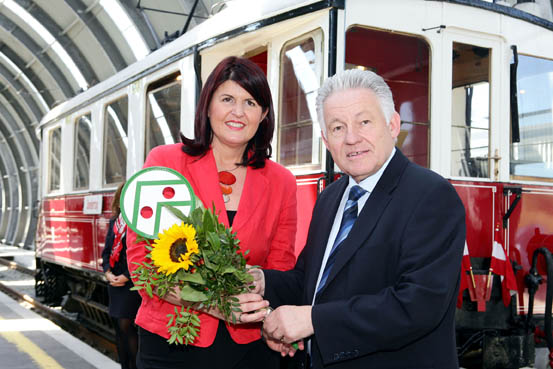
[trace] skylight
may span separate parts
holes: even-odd
[[[65,50],[46,28],[24,9],[12,0],[0,0],[0,4],[5,6],[30,26],[58,56],[65,65],[81,89],[85,90],[88,88],[88,84],[78,68],[69,55]]]

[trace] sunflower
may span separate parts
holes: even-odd
[[[168,274],[173,274],[182,268],[188,270],[189,266],[193,264],[191,259],[192,255],[199,253],[198,245],[195,239],[196,231],[193,226],[183,222],[179,225],[175,224],[170,228],[159,234],[159,238],[154,241],[153,248],[151,252],[151,258],[154,264],[158,267],[159,271]]]

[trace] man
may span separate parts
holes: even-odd
[[[465,232],[464,207],[452,186],[438,174],[413,164],[394,145],[400,130],[400,118],[394,107],[391,91],[382,78],[370,71],[348,70],[326,80],[318,92],[317,109],[324,142],[335,162],[346,175],[323,191],[316,202],[306,244],[294,269],[287,272],[269,270],[253,272],[258,291],[278,309],[268,315],[264,323],[264,336],[271,348],[293,355],[295,350],[289,344],[296,342],[310,354],[312,368],[458,368],[455,343],[454,318]]]

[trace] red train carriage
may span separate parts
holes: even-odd
[[[518,4],[515,0],[496,2],[473,0],[383,0],[313,1],[259,1],[245,12],[239,1],[151,55],[51,111],[41,122],[41,211],[37,238],[38,294],[51,303],[63,303],[67,310],[78,311],[83,320],[109,333],[110,327],[106,312],[106,287],[100,264],[112,193],[117,185],[141,167],[146,154],[155,145],[177,142],[179,130],[190,137],[196,99],[202,82],[216,63],[229,54],[249,57],[265,69],[275,102],[277,122],[273,159],[290,168],[297,177],[299,222],[295,253],[301,252],[317,194],[339,171],[324,150],[314,112],[315,93],[323,79],[337,70],[355,68],[375,70],[390,84],[402,123],[397,146],[414,162],[434,170],[450,180],[465,203],[467,218],[467,254],[472,270],[462,273],[468,288],[461,291],[457,322],[459,356],[464,367],[516,368],[533,364],[535,344],[553,346],[550,317],[553,286],[547,283],[553,260],[548,253],[553,250],[553,110],[553,23],[520,9],[530,4]],[[505,287],[508,280],[516,286],[510,291]],[[514,280],[505,275],[511,269]]]

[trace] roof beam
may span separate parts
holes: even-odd
[[[91,86],[99,82],[98,78],[90,64],[72,40],[71,38],[64,34],[63,29],[40,7],[30,0],[13,0],[17,3],[43,25],[58,42],[67,52],[83,75],[89,86]]]
[[[5,16],[6,15],[0,14],[0,25],[18,41],[26,47],[41,64],[45,67],[55,80],[66,98],[74,96],[76,91],[72,87],[63,73],[56,64],[28,34]]]
[[[127,64],[115,43],[104,28],[97,18],[88,10],[86,5],[80,0],[64,0],[73,10],[78,17],[83,21],[90,30],[94,36],[103,47],[107,56],[108,56],[116,70],[119,71],[125,68]]]
[[[7,45],[0,43],[0,51],[16,65],[26,76],[29,80],[36,88],[39,92],[48,106],[52,108],[57,102],[49,90],[42,81],[36,73],[32,70],[30,66],[28,67],[22,58]]]

